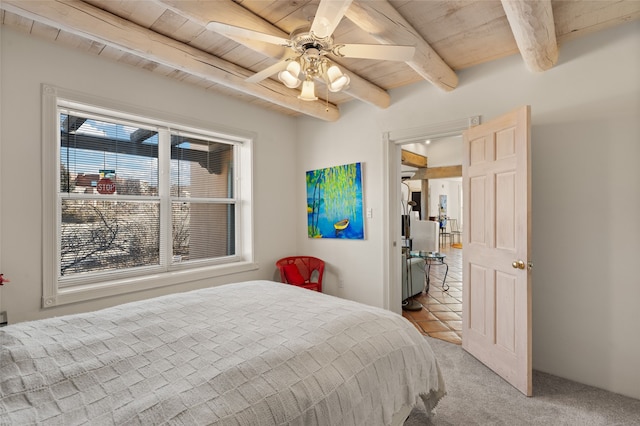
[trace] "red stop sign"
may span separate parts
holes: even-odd
[[[102,178],[98,181],[97,186],[97,191],[101,194],[113,194],[116,190],[116,185],[111,179],[107,178]]]

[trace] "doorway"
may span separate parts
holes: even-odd
[[[458,121],[458,132],[464,131],[464,160],[465,170],[463,174],[464,196],[463,216],[465,223],[463,237],[463,300],[462,347],[527,396],[532,395],[531,265],[531,216],[530,153],[531,129],[530,106],[526,105],[480,124],[478,118]],[[390,132],[384,135],[386,160],[385,179],[388,204],[385,214],[394,219],[385,223],[386,228],[384,252],[388,266],[383,285],[387,290],[388,309],[399,313],[401,293],[400,265],[405,263],[402,258],[397,217],[399,198],[399,158],[400,148],[406,140],[416,141],[430,135],[429,131],[420,133],[412,131]],[[451,128],[456,126],[450,124],[440,126]],[[428,257],[440,258],[429,253]]]
[[[406,130],[392,131],[384,134],[386,158],[386,190],[389,202],[386,214],[385,229],[385,258],[388,259],[386,271],[385,290],[386,308],[399,314],[402,312],[401,306],[402,300],[401,275],[402,259],[400,236],[401,234],[400,219],[401,192],[400,185],[402,173],[400,162],[402,146],[414,143],[421,143],[428,139],[435,139],[453,136],[461,135],[463,131],[479,123],[479,116],[475,116],[458,120]],[[463,249],[456,249],[461,257]]]

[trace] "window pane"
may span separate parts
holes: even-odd
[[[139,195],[158,195],[158,135],[156,131],[114,123],[102,120],[90,119],[68,114],[60,114],[61,145],[60,158],[60,190],[67,193]]]
[[[129,202],[62,199],[61,249],[61,258],[60,276],[70,276],[90,272],[99,272],[119,270],[141,266],[159,265],[159,203],[151,202]]]
[[[223,257],[235,254],[235,204],[227,204],[195,203],[185,202],[173,202],[172,207],[173,241],[173,262]]]
[[[233,145],[226,144],[177,135],[171,135],[171,195],[175,197],[214,198],[233,198]]]

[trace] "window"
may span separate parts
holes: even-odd
[[[43,155],[46,160],[43,172],[45,194],[44,237],[44,307],[51,306],[126,292],[206,278],[256,268],[253,264],[251,229],[251,137],[240,132],[221,131],[202,124],[187,123],[129,110],[112,102],[86,102],[83,96],[46,85],[43,89],[44,115]]]

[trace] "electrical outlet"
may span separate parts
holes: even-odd
[[[338,287],[340,288],[344,288],[344,280],[340,279],[338,281]]]

